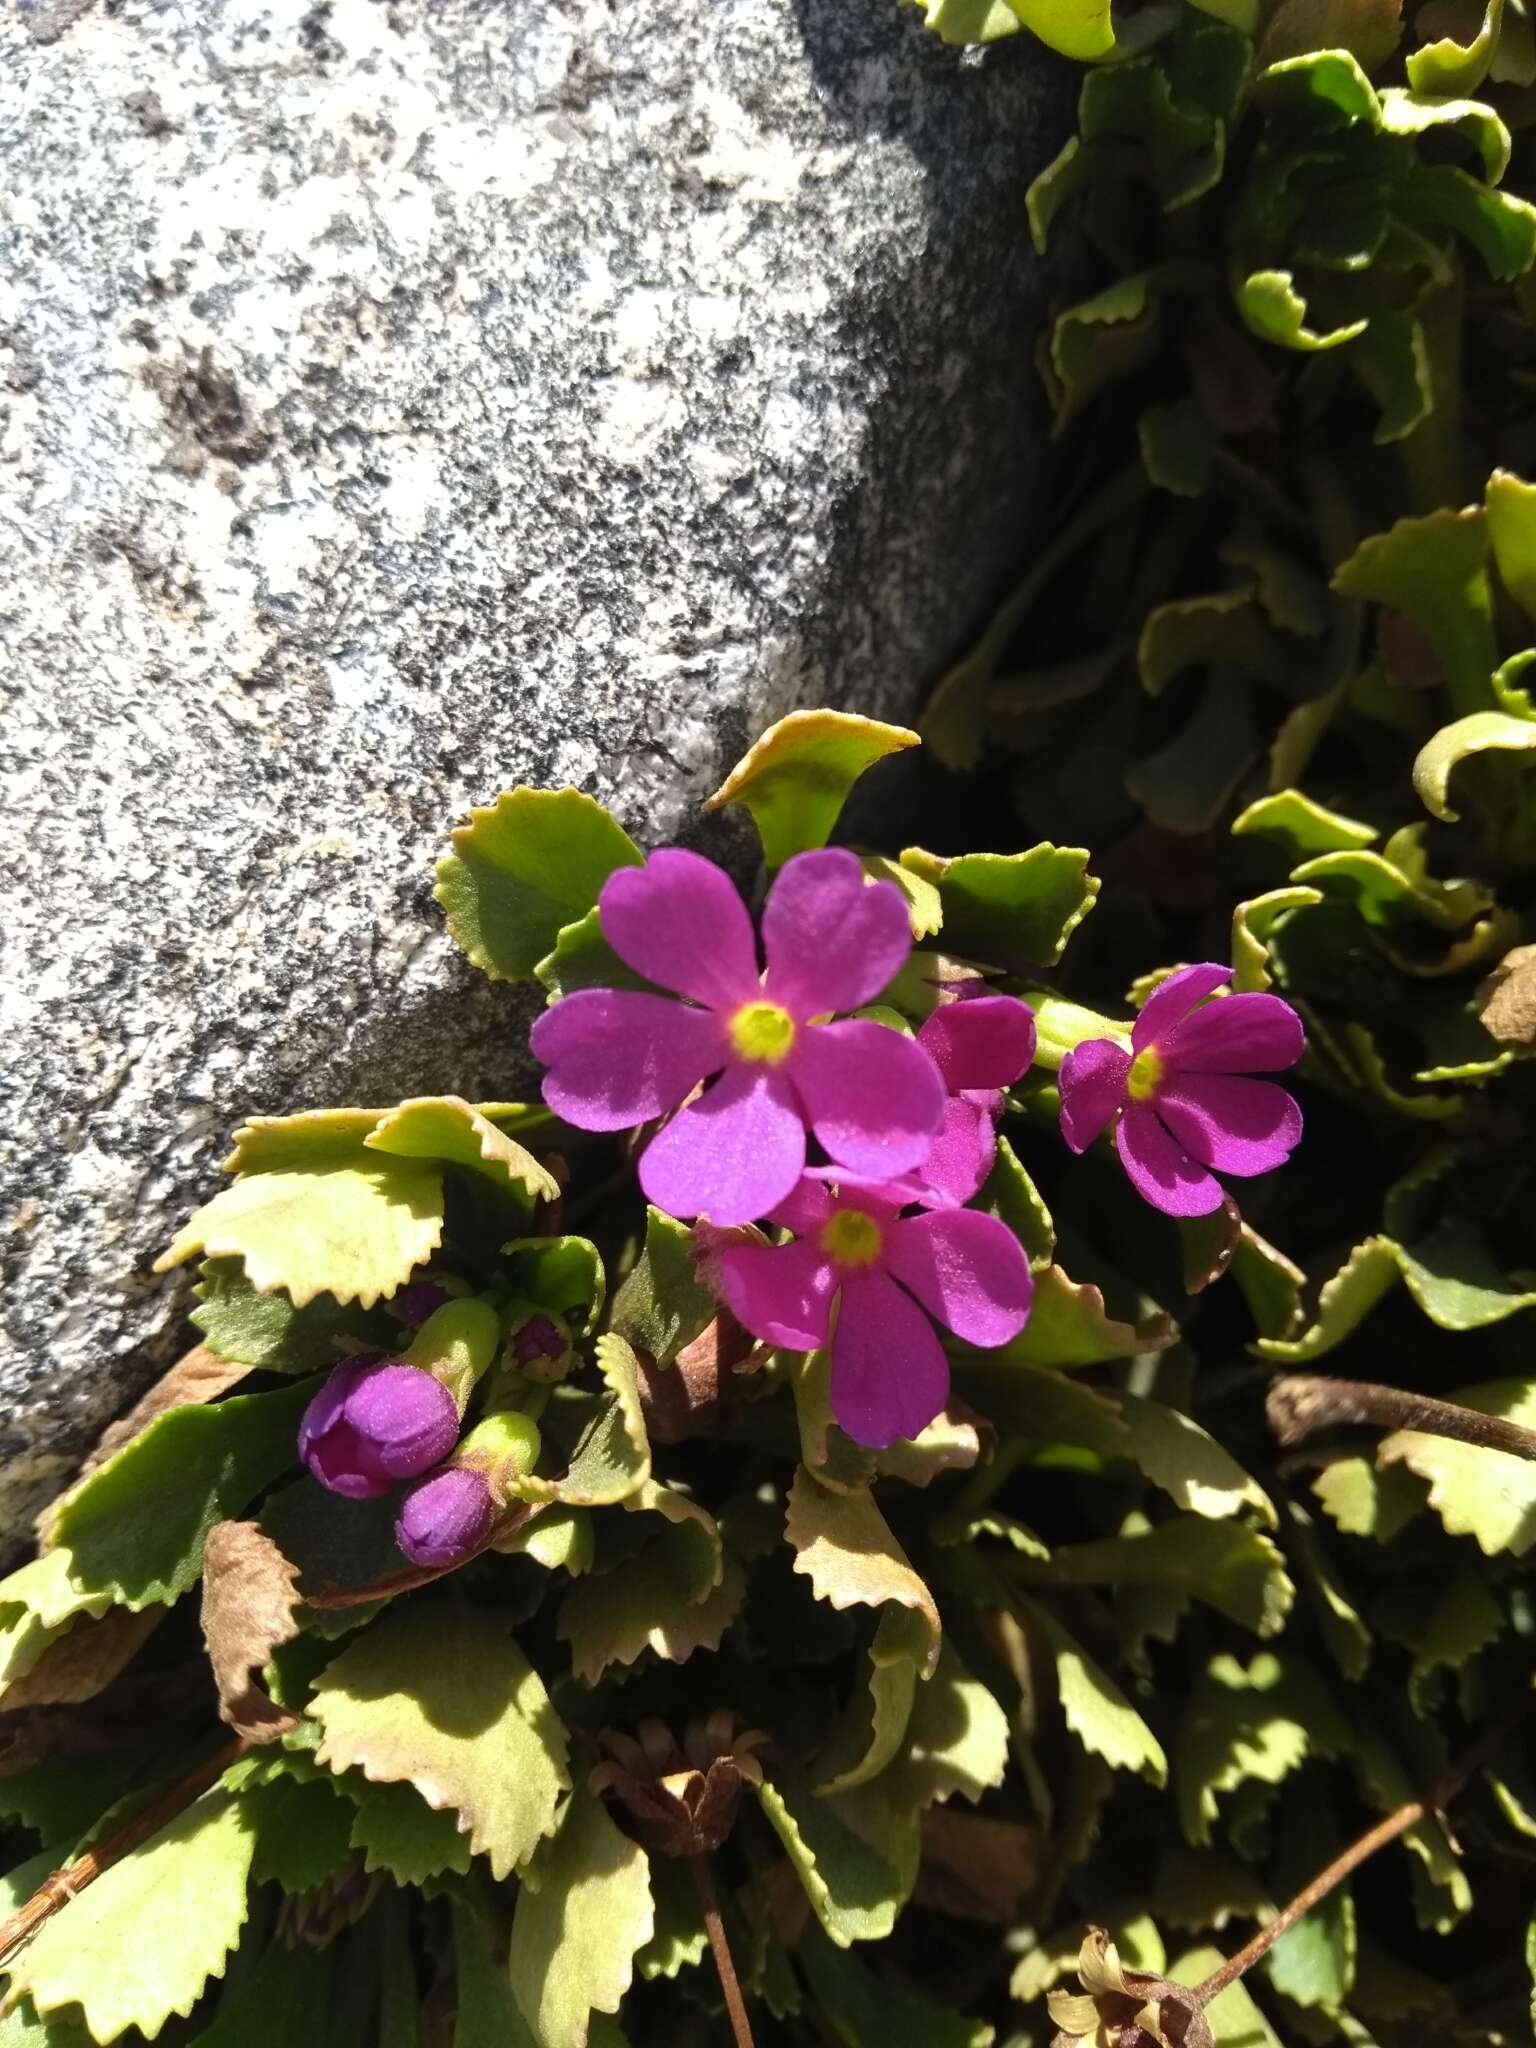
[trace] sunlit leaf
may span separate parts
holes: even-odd
[[[1067,1725],[1087,1749],[1102,1757],[1111,1767],[1137,1773],[1159,1788],[1167,1782],[1167,1760],[1162,1747],[1144,1719],[1106,1672],[1085,1652],[1047,1606],[1037,1602],[1026,1602],[1024,1611],[1047,1640],[1055,1664],[1059,1702]]]
[[[616,2014],[633,1978],[635,1956],[651,1939],[656,1927],[646,1854],[615,1825],[600,1798],[579,1784],[561,1812],[557,1830],[519,1890],[512,1929],[509,1969],[513,1997],[542,2048],[588,2048],[593,2012]]]
[[[920,743],[917,733],[856,714],[830,710],[798,710],[767,729],[703,806],[707,811],[738,802],[746,807],[757,825],[767,866],[774,870],[795,853],[825,847],[852,785],[877,760]]]

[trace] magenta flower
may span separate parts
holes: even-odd
[[[471,1555],[489,1532],[496,1509],[490,1481],[482,1470],[454,1466],[435,1472],[417,1482],[404,1496],[395,1527],[396,1542],[404,1555],[419,1566],[443,1568],[458,1564]]]
[[[870,1020],[823,1021],[872,1001],[904,964],[912,944],[906,905],[893,884],[867,883],[856,857],[838,848],[806,853],[787,860],[769,892],[761,924],[767,972],[760,971],[751,919],[732,881],[717,865],[689,851],[665,849],[608,877],[599,897],[603,934],[629,968],[685,999],[601,988],[573,993],[542,1014],[532,1030],[532,1050],[549,1067],[542,1092],[552,1110],[579,1128],[612,1132],[676,1111],[640,1157],[639,1180],[650,1201],[676,1217],[705,1216],[728,1227],[763,1217],[790,1194],[805,1168],[807,1127],[836,1164],[861,1177],[887,1180],[921,1165],[944,1121],[946,1089],[929,1054],[897,1030]],[[701,1081],[718,1076],[697,1099],[679,1107]]]
[[[399,1481],[429,1470],[452,1450],[459,1434],[459,1411],[451,1392],[430,1373],[405,1363],[376,1359],[346,1363],[334,1369],[306,1410],[299,1429],[298,1454],[324,1487],[352,1499],[374,1498],[390,1491]]]
[[[1230,967],[1205,962],[1178,970],[1156,988],[1133,1025],[1131,1053],[1107,1039],[1082,1041],[1064,1060],[1060,1069],[1061,1127],[1068,1146],[1079,1154],[1115,1121],[1115,1142],[1126,1172],[1143,1199],[1169,1214],[1188,1218],[1213,1212],[1224,1200],[1224,1190],[1208,1169],[1246,1178],[1282,1166],[1302,1136],[1300,1107],[1282,1087],[1247,1075],[1293,1066],[1305,1048],[1302,1023],[1290,1004],[1269,993],[1239,993],[1211,1002],[1204,1000],[1232,978]]]
[[[991,1170],[996,1155],[995,1120],[1003,1107],[1003,1090],[1021,1077],[1033,1060],[1036,1042],[1035,1017],[1026,1003],[1008,996],[985,995],[956,999],[938,1008],[917,1033],[918,1042],[934,1060],[950,1092],[944,1127],[916,1177],[929,1192],[922,1200],[962,1205],[979,1190]]]
[[[835,1190],[810,1173],[771,1217],[795,1233],[794,1241],[777,1246],[730,1246],[719,1257],[720,1284],[727,1304],[742,1326],[767,1343],[804,1353],[831,1345],[831,1405],[838,1424],[853,1440],[875,1449],[917,1434],[946,1406],[950,1369],[930,1316],[972,1344],[989,1348],[1005,1343],[1025,1326],[1032,1298],[1032,1274],[1019,1241],[996,1217],[950,1207],[902,1217],[910,1190],[846,1180]]]

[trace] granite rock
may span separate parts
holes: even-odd
[[[900,716],[981,615],[1025,546],[1045,440],[1026,344],[1039,287],[1021,235],[1023,189],[1068,122],[1068,80],[1034,45],[959,58],[891,0],[212,0],[25,0],[0,21],[0,660],[9,851],[0,1013],[7,1270],[0,1305],[0,1535],[22,1519],[178,1342],[183,1293],[148,1270],[181,1215],[214,1187],[229,1132],[247,1114],[429,1091],[501,1096],[526,1080],[513,1001],[455,956],[430,895],[432,860],[456,817],[512,782],[573,783],[609,800],[644,842],[670,835],[763,723],[802,703]]]

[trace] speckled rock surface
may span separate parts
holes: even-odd
[[[611,800],[637,837],[665,837],[768,719],[816,701],[899,715],[974,624],[1025,547],[1044,434],[1026,363],[1036,283],[1020,237],[1023,184],[1061,139],[1070,86],[1035,47],[962,62],[889,0],[363,0],[98,1],[24,0],[0,19],[0,666],[8,827],[0,1002],[6,1360],[0,1370],[0,1530],[13,1528],[178,1340],[178,1292],[147,1269],[247,1113],[445,1090],[500,1096],[520,1080],[515,1007],[455,957],[430,898],[431,862],[456,816],[513,781],[572,782]]]

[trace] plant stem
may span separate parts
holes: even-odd
[[[1240,1977],[1290,1928],[1371,1856],[1423,1820],[1437,1818],[1473,1776],[1495,1753],[1531,1707],[1531,1701],[1523,1697],[1493,1722],[1429,1792],[1404,1804],[1370,1828],[1312,1879],[1264,1928],[1197,1987],[1194,1998],[1202,2009]]]
[[[725,2000],[736,2048],[754,2048],[752,2032],[722,1919],[709,1855],[701,1852],[688,1857],[688,1861]]]
[[[1536,1431],[1502,1417],[1378,1384],[1307,1375],[1286,1375],[1273,1382],[1265,1402],[1270,1425],[1282,1444],[1294,1444],[1326,1426],[1349,1423],[1374,1424],[1393,1429],[1407,1429],[1452,1439],[1536,1461]]]
[[[26,1903],[0,1926],[0,1968],[9,1963],[14,1951],[30,1939],[54,1913],[203,1794],[250,1746],[245,1738],[235,1738],[208,1757],[183,1779],[153,1800],[101,1844],[49,1876]]]

